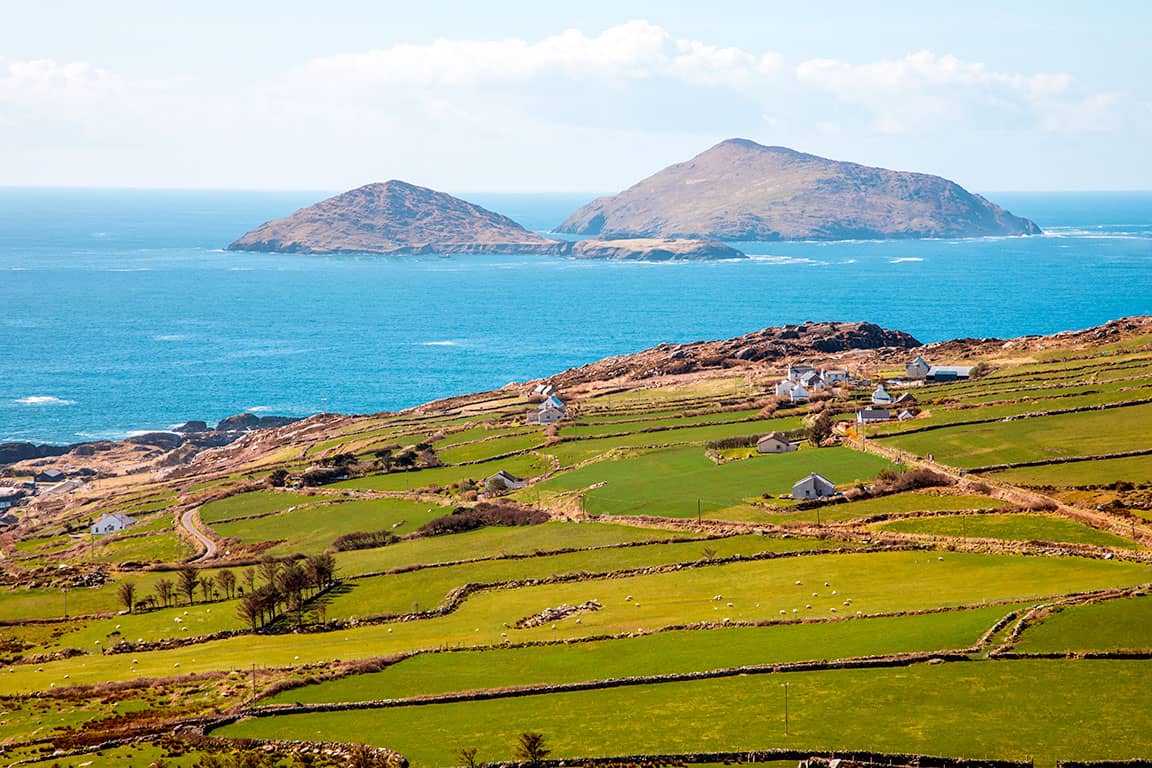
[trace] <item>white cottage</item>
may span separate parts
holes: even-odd
[[[784,434],[779,432],[773,432],[760,438],[757,442],[757,452],[763,454],[793,452],[797,450],[798,446],[788,440]]]
[[[871,396],[871,401],[873,405],[889,405],[893,402],[893,398],[885,389],[881,382],[873,392]]]
[[[926,378],[931,367],[929,363],[925,361],[923,357],[918,355],[914,360],[906,364],[906,369],[905,378],[916,380],[921,380]]]
[[[513,490],[525,487],[529,484],[525,481],[512,475],[502,469],[485,479],[485,490],[491,493]]]
[[[119,532],[134,524],[136,520],[128,515],[120,513],[106,513],[92,523],[90,530],[91,534],[96,535],[100,535]]]
[[[862,424],[891,420],[891,413],[889,409],[869,407],[867,408],[859,409],[856,414],[856,422]]]
[[[835,485],[828,479],[817,473],[813,473],[794,484],[792,488],[792,498],[798,500],[825,498],[836,494]]]

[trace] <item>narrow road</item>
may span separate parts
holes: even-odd
[[[194,507],[184,512],[180,519],[181,526],[192,535],[204,548],[204,552],[190,562],[200,562],[214,558],[217,553],[217,544],[202,531],[198,517],[199,507]]]

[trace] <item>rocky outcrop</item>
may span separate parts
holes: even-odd
[[[445,193],[394,180],[364,186],[338,195],[298,211],[286,218],[268,222],[246,234],[228,246],[229,250],[296,253],[449,254],[484,253],[560,254],[567,250],[568,244],[546,238],[525,229],[511,219]]]
[[[247,412],[228,417],[218,422],[215,429],[220,432],[231,431],[243,431],[276,428],[290,424],[298,420],[297,418],[278,416],[265,416],[261,417]]]
[[[573,243],[570,253],[572,257],[580,259],[594,259],[618,261],[632,260],[649,261],[690,261],[736,259],[743,259],[747,256],[739,250],[715,241],[685,238],[626,238],[622,239],[590,239]]]
[[[73,446],[58,446],[42,444],[38,445],[26,442],[9,442],[0,444],[0,465],[10,464],[28,460],[60,456],[65,454],[72,450]]]
[[[663,344],[641,352],[609,358],[548,378],[557,387],[621,378],[643,379],[655,376],[683,374],[744,364],[771,362],[817,354],[825,355],[853,350],[910,349],[922,346],[915,338],[905,332],[886,329],[872,323],[860,322],[845,323],[821,322],[770,328],[727,340],[693,342],[686,344]]]
[[[918,173],[902,172],[831,160],[781,147],[768,147],[743,139],[729,139],[684,163],[671,166],[616,195],[600,198],[582,207],[558,227],[557,232],[615,237],[704,237],[730,241],[822,240],[952,237],[1037,234],[1041,231],[1033,222],[1019,217],[941,177]]]

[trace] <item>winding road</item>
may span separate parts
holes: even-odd
[[[217,544],[204,533],[197,515],[200,507],[194,507],[187,510],[181,515],[180,520],[182,527],[204,547],[204,552],[190,562],[200,562],[214,558],[217,553]]]

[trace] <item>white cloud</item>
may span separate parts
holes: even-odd
[[[775,73],[780,58],[773,53],[755,54],[735,48],[719,48],[695,40],[674,40],[664,28],[640,19],[612,27],[593,37],[573,28],[533,43],[520,39],[480,41],[439,39],[428,45],[404,45],[358,53],[340,54],[311,60],[303,69],[310,76],[336,80],[352,79],[387,84],[458,87],[487,83],[521,82],[558,77],[575,81],[648,80],[665,78],[703,86],[743,86]]]

